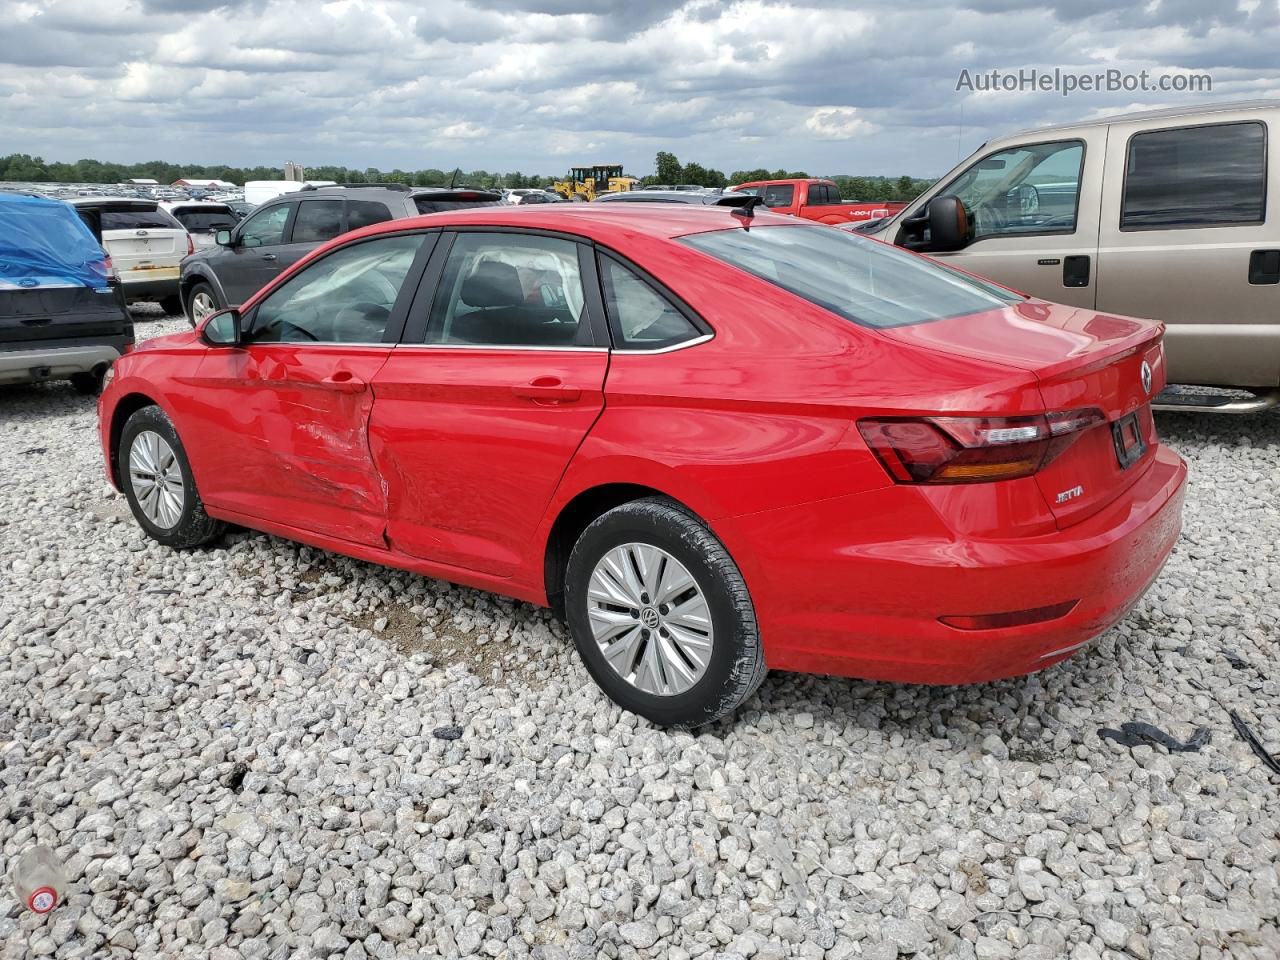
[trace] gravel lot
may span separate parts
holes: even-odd
[[[36,839],[55,846],[72,876],[70,900],[45,919],[21,912],[6,886],[0,896],[0,957],[236,957],[847,958],[1269,958],[1280,956],[1280,785],[1231,728],[1234,708],[1273,752],[1280,752],[1280,684],[1275,680],[1280,578],[1280,418],[1162,417],[1160,430],[1193,465],[1184,538],[1157,585],[1130,617],[1081,656],[1034,677],[968,688],[918,688],[773,674],[736,720],[695,734],[660,731],[608,704],[579,664],[563,629],[543,610],[242,532],[217,548],[179,554],[146,541],[102,476],[92,402],[55,385],[0,391],[0,869]],[[1204,726],[1211,739],[1198,753],[1119,745],[1097,731],[1144,720],[1183,742]],[[140,322],[140,337],[181,329],[181,320]]]

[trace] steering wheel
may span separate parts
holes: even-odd
[[[1001,231],[1007,224],[1007,219],[1003,211],[989,201],[976,207],[973,212],[974,218],[974,236],[981,236]]]

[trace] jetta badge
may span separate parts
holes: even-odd
[[[1144,360],[1141,365],[1140,370],[1140,375],[1141,383],[1144,393],[1150,393],[1152,384],[1153,376],[1151,368],[1148,362]]]

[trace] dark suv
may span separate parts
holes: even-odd
[[[187,318],[194,324],[211,312],[242,303],[273,278],[315,248],[342,233],[379,222],[471,207],[501,204],[499,193],[469,188],[450,189],[386,184],[306,187],[263,203],[232,229],[217,232],[215,246],[198,251],[182,261],[180,293]]]

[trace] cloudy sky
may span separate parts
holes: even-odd
[[[0,153],[27,152],[49,159],[161,160],[241,164],[303,163],[557,172],[576,162],[625,162],[630,173],[650,173],[657,149],[726,170],[784,166],[822,173],[939,175],[989,136],[1030,126],[1180,101],[1280,96],[1280,0],[980,0],[885,0],[805,3],[703,0],[340,0],[328,3],[305,0],[0,0]],[[956,91],[960,71],[1016,71],[1024,66],[1091,73],[1109,68],[1165,74],[1210,73],[1212,94],[989,92]]]

